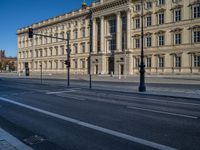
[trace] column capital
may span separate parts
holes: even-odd
[[[119,16],[121,15],[121,12],[119,11],[115,13],[118,17]]]
[[[104,16],[100,16],[100,19],[103,20],[104,20],[105,17]]]

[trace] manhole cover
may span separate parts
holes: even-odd
[[[30,145],[38,144],[41,143],[47,139],[44,139],[43,137],[36,135],[33,136],[31,136],[25,139],[24,138],[24,142]]]

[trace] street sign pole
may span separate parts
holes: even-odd
[[[41,71],[41,85],[43,81],[42,72],[42,64],[40,65]]]

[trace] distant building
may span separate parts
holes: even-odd
[[[70,33],[70,46],[72,50],[71,57],[71,72],[75,74],[88,74],[88,60],[90,49],[90,13],[92,13],[92,42],[91,67],[92,74],[114,74],[118,75],[123,74],[131,75],[139,73],[141,49],[141,5],[140,0],[95,0],[88,8],[85,2],[79,10],[68,13],[39,22],[34,24],[29,27],[33,28],[34,32],[39,34],[43,34],[56,37],[67,38],[67,33]],[[200,0],[144,0],[144,60],[146,68],[146,73],[151,74],[200,74]],[[67,57],[66,50],[66,41],[58,40],[46,37],[34,36],[32,40],[28,38],[28,27],[17,30],[18,42],[18,69],[23,71],[27,62],[31,72],[39,72],[42,65],[44,72],[56,73],[66,72],[66,67],[64,63]]]
[[[5,50],[0,50],[0,69],[1,73],[3,71],[16,71],[17,67],[17,58],[15,57],[6,57]]]

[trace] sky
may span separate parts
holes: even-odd
[[[17,38],[16,33],[17,29],[27,26],[40,21],[69,12],[73,10],[76,10],[80,8],[83,0],[0,0],[0,49],[2,49],[6,51],[6,56],[11,56],[13,57],[17,55]],[[87,5],[88,4],[92,4],[90,3],[94,0],[86,0]]]

